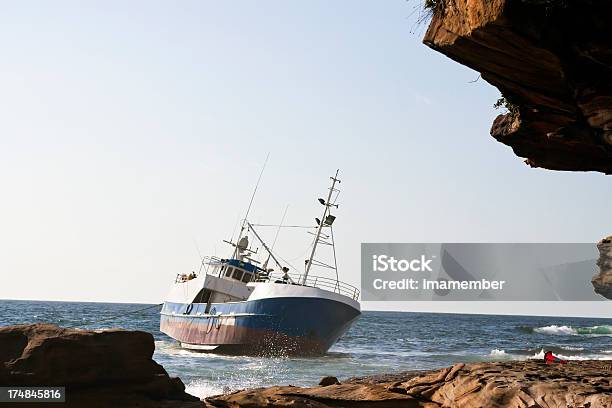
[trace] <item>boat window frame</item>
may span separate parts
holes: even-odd
[[[245,271],[242,277],[241,281],[246,284],[247,283],[249,283],[253,278],[253,274],[247,271]],[[245,281],[245,277],[248,277],[248,280]]]
[[[231,278],[239,281],[241,281],[243,275],[245,271],[239,268],[234,268],[234,271]]]
[[[233,274],[234,269],[238,269],[230,266],[229,265],[226,269],[225,273],[225,277],[227,277],[231,278]]]

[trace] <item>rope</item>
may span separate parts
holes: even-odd
[[[113,316],[106,318],[93,321],[86,322],[68,326],[65,326],[65,328],[73,328],[81,326],[86,326],[106,321],[109,321],[114,320],[121,317],[138,313],[147,310],[158,307],[163,305],[163,303],[159,304],[157,304],[140,309],[118,315]]]

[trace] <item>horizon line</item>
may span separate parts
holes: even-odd
[[[576,315],[551,315],[529,314],[494,313],[464,312],[456,312],[450,311],[446,312],[432,311],[414,311],[396,310],[374,309],[361,309],[362,312],[404,313],[421,314],[463,315],[488,316],[524,317],[544,317],[567,318],[595,319],[606,320],[612,320],[612,317]],[[111,304],[126,305],[162,305],[163,303],[159,304],[150,302],[106,301],[61,300],[27,299],[18,299],[0,298],[0,301],[33,302],[75,303]],[[562,301],[537,301],[540,302],[564,302]],[[514,302],[525,303],[528,301],[511,301]],[[467,301],[472,303],[480,301]],[[505,300],[503,303],[510,302]]]

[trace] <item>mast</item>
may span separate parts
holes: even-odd
[[[320,219],[312,249],[310,256],[306,263],[306,268],[303,279],[302,284],[306,284],[306,282],[313,260],[323,227],[326,222],[326,218],[328,214],[330,207],[335,205],[330,202],[333,192],[336,191],[334,188],[337,182],[340,183],[340,180],[337,178],[339,173],[339,169],[337,169],[335,176],[329,178],[332,180],[332,184],[329,190],[329,192],[326,202],[319,198],[319,200],[324,207],[324,212],[322,218]]]

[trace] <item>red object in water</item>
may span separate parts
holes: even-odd
[[[564,360],[557,357],[553,355],[554,354],[550,351],[546,351],[544,355],[544,360],[546,364],[552,364],[557,363],[562,364],[566,364],[569,362],[566,360]]]

